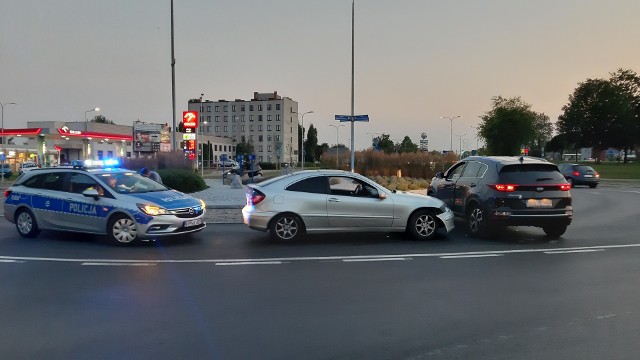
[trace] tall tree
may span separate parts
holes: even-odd
[[[313,162],[319,158],[316,155],[317,151],[316,150],[318,142],[317,133],[317,129],[311,124],[307,132],[307,137],[304,143],[305,155],[305,162]]]
[[[495,155],[518,155],[522,146],[530,144],[536,137],[536,129],[535,125],[538,114],[531,110],[531,106],[523,101],[520,97],[508,98],[498,96],[492,98],[492,109],[481,116],[482,122],[479,126],[479,134],[485,141],[488,154]]]
[[[246,140],[245,136],[241,136],[241,141],[237,144],[236,145],[236,155],[247,155],[254,154],[254,147],[252,143],[250,142],[246,142]]]
[[[535,113],[534,127],[535,129],[535,135],[534,139],[530,142],[529,147],[529,156],[542,156],[545,145],[552,137],[554,127],[550,120],[549,116],[543,113]]]
[[[379,148],[386,154],[390,154],[395,152],[395,146],[394,142],[390,139],[390,135],[388,134],[384,134],[384,133],[378,138],[380,139],[378,145]]]
[[[632,105],[634,109],[634,115],[633,128],[627,130],[634,133],[635,142],[631,145],[637,145],[640,141],[640,76],[635,72],[631,70],[619,69],[615,72],[610,74],[611,76],[610,81],[615,84],[623,88],[631,97]],[[626,156],[624,161],[627,162]],[[628,148],[624,150],[630,150]]]
[[[631,96],[620,86],[608,80],[600,79],[588,79],[577,87],[569,99],[569,103],[563,107],[563,112],[560,116],[557,124],[559,132],[566,135],[568,142],[581,147],[593,147],[598,162],[600,152],[608,147],[625,148],[631,145],[636,140],[634,130],[635,114]]]
[[[322,155],[323,154],[329,150],[329,146],[327,143],[323,143],[320,145],[316,146],[315,151],[315,158],[317,159],[321,159]]]
[[[409,136],[405,136],[401,143],[399,144],[398,148],[398,152],[401,153],[413,153],[418,152],[419,148],[418,145],[414,144]]]
[[[91,122],[98,123],[111,124],[115,124],[114,122],[106,118],[105,116],[101,115],[95,115],[91,121]]]

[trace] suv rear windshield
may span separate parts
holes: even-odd
[[[564,182],[564,176],[558,171],[556,166],[551,164],[518,164],[516,165],[508,165],[503,167],[499,173],[500,181],[504,183],[526,184],[544,182]]]

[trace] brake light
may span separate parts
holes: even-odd
[[[251,193],[247,195],[247,205],[254,206],[258,204],[265,199],[265,195],[257,190],[253,189]]]
[[[598,172],[595,172],[594,176],[597,178],[599,178],[599,176],[600,176]]]
[[[511,184],[496,184],[492,185],[488,185],[498,191],[503,192],[513,192],[517,189],[517,185]]]
[[[572,175],[576,176],[580,176],[580,173],[578,171],[574,171],[573,170]]]
[[[563,191],[567,191],[571,189],[571,185],[569,184],[561,184],[560,186],[560,190]]]
[[[9,197],[11,195],[12,191],[7,189],[7,190],[4,191],[4,194],[5,198]]]

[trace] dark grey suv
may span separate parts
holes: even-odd
[[[427,194],[441,199],[457,216],[462,217],[467,221],[467,230],[471,235],[481,237],[487,236],[506,226],[530,226],[541,227],[550,238],[558,238],[564,233],[571,222],[573,214],[570,187],[556,165],[545,160],[531,157],[487,157],[471,156],[460,161],[443,173],[437,173],[427,190]]]

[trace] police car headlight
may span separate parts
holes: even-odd
[[[169,214],[169,211],[165,208],[154,205],[144,204],[137,204],[138,208],[143,212],[148,215],[154,216],[159,215]]]
[[[206,206],[205,202],[201,199],[199,199],[202,209],[205,209],[206,207]]]

